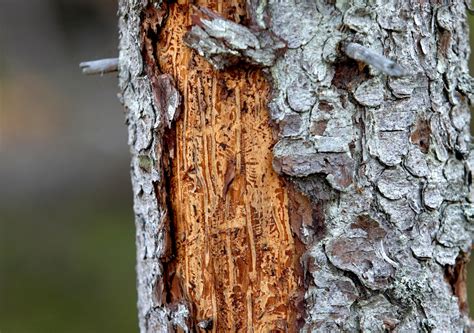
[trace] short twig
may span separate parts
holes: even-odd
[[[372,66],[388,75],[397,77],[401,76],[405,76],[409,74],[404,68],[392,60],[387,58],[384,56],[379,54],[368,48],[356,43],[348,43],[343,47],[343,51],[351,58],[365,63]]]
[[[390,258],[388,256],[385,251],[383,244],[383,240],[380,240],[380,248],[377,250],[376,250],[381,256],[384,260],[394,267],[397,268],[399,267],[399,264]]]
[[[100,74],[102,75],[106,73],[116,72],[118,69],[118,58],[110,58],[108,59],[103,59],[91,61],[83,62],[82,61],[79,65],[83,73],[89,75],[93,75]]]

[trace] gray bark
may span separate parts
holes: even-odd
[[[302,331],[395,332],[466,332],[470,325],[463,298],[457,291],[452,271],[468,259],[472,241],[474,208],[471,183],[474,155],[470,154],[469,113],[468,103],[473,99],[473,81],[468,73],[467,62],[469,50],[465,3],[458,1],[275,1],[250,0],[247,5],[253,26],[242,27],[204,11],[207,17],[189,33],[186,42],[219,69],[234,64],[239,60],[266,67],[273,86],[273,98],[269,106],[272,119],[279,127],[279,137],[274,149],[274,168],[313,201],[315,221],[305,221],[296,233],[307,249],[301,261],[305,271],[305,323]],[[171,308],[165,306],[159,296],[163,278],[163,264],[166,259],[168,214],[163,191],[162,132],[176,116],[178,92],[169,91],[166,106],[153,99],[153,82],[144,68],[140,40],[140,17],[145,5],[143,0],[120,0],[120,82],[123,101],[127,109],[137,233],[138,308],[141,332],[165,332],[174,327],[191,330],[187,323],[188,309],[184,303]],[[384,56],[372,61],[371,53]]]
[[[120,52],[119,57],[119,72],[121,99],[126,107],[126,122],[128,126],[131,157],[131,174],[134,202],[135,221],[136,227],[138,312],[140,332],[167,332],[176,326],[187,327],[184,322],[189,310],[181,304],[172,310],[164,306],[159,293],[163,286],[164,263],[168,254],[169,240],[169,217],[166,201],[164,170],[162,154],[163,148],[163,134],[165,127],[170,125],[176,114],[179,101],[178,93],[172,91],[165,93],[167,97],[162,105],[158,105],[153,89],[155,79],[155,86],[168,79],[166,75],[157,78],[146,72],[145,64],[142,55],[141,32],[141,16],[146,4],[139,0],[130,1],[122,0],[119,4]]]

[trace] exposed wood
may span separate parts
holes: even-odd
[[[298,275],[299,257],[291,232],[287,190],[284,183],[273,170],[271,148],[274,141],[268,113],[269,86],[260,70],[245,68],[216,71],[201,57],[183,43],[183,37],[192,22],[193,7],[183,1],[172,6],[167,24],[161,35],[159,49],[161,69],[175,77],[183,96],[182,114],[176,123],[175,131],[166,144],[173,147],[173,153],[170,190],[174,220],[173,228],[177,251],[171,267],[180,285],[182,297],[191,304],[193,321],[213,320],[213,332],[248,331],[296,331],[296,302],[301,281]],[[199,5],[208,7],[237,22],[246,16],[244,1],[199,1]]]

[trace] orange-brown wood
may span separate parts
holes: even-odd
[[[295,305],[302,283],[299,273],[299,254],[291,231],[288,192],[283,182],[272,169],[272,152],[273,137],[267,109],[270,86],[259,69],[239,68],[217,72],[203,59],[183,44],[182,38],[191,24],[192,7],[188,1],[179,1],[171,6],[169,18],[160,37],[159,49],[160,65],[163,72],[173,75],[183,98],[181,114],[174,131],[167,139],[172,157],[170,189],[175,243],[175,257],[169,265],[169,276],[173,276],[170,288],[177,301],[182,297],[192,305],[192,315],[195,322],[212,318],[214,332],[244,331],[251,332],[296,332],[297,312]],[[192,2],[212,9],[241,24],[246,17],[244,0],[200,1]]]

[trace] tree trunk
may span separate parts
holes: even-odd
[[[120,32],[120,73],[121,97],[127,109],[137,235],[138,310],[141,332],[196,331],[225,332],[229,331],[414,332],[418,331],[457,332],[469,330],[465,269],[471,247],[474,211],[471,185],[473,162],[470,154],[469,103],[473,97],[473,80],[468,74],[467,61],[469,52],[465,5],[460,1],[391,1],[240,0],[119,1]]]

